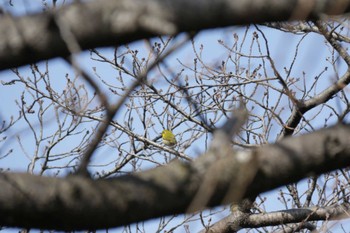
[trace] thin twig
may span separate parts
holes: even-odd
[[[111,104],[107,105],[107,114],[105,119],[97,130],[95,138],[90,142],[90,145],[85,152],[81,160],[80,165],[77,171],[77,174],[88,174],[87,167],[93,154],[93,153],[100,142],[112,120],[117,112],[124,103],[134,89],[142,83],[147,83],[147,76],[148,72],[154,68],[157,64],[163,60],[173,52],[185,44],[188,40],[186,37],[184,40],[175,45],[161,56],[156,58],[150,65],[147,69],[143,70],[136,78],[129,88],[119,100],[116,104]]]

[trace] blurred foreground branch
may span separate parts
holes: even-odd
[[[58,22],[69,30],[82,50],[99,47],[110,46],[115,46],[132,42],[138,40],[163,35],[174,35],[184,31],[188,32],[212,28],[255,23],[261,23],[292,20],[305,20],[318,19],[320,15],[339,15],[350,11],[350,1],[316,0],[311,5],[309,0],[293,1],[287,0],[279,1],[269,0],[248,2],[244,0],[236,0],[233,5],[231,0],[212,1],[208,0],[194,1],[181,0],[177,1],[149,0],[144,1],[136,0],[123,0],[117,1],[109,0],[82,2],[77,2],[54,11],[19,17],[15,17],[8,15],[2,15],[0,19],[0,30],[1,34],[0,43],[0,70],[23,65],[51,58],[68,56],[70,52],[60,32]],[[193,14],[193,9],[196,9],[196,14]]]
[[[2,190],[0,194],[0,226],[10,226],[66,230],[110,228],[157,217],[187,212],[207,177],[215,176],[216,180],[215,190],[206,202],[200,203],[204,206],[194,206],[191,211],[219,205],[233,201],[227,194],[232,190],[241,189],[240,199],[250,197],[286,184],[294,182],[311,175],[315,175],[345,167],[350,166],[350,147],[348,142],[350,137],[350,125],[338,125],[337,126],[294,138],[287,138],[273,145],[268,145],[255,150],[235,152],[235,156],[218,156],[215,162],[206,168],[202,166],[201,158],[192,163],[183,163],[176,160],[166,166],[159,167],[146,171],[104,180],[93,180],[79,176],[72,176],[64,178],[40,177],[28,174],[8,173],[0,173],[0,186]],[[257,162],[252,169],[257,169],[251,182],[243,189],[233,179],[243,175],[240,170],[231,169],[237,162],[237,156],[245,161],[253,160]],[[210,169],[220,163],[220,171]],[[199,163],[204,169],[198,169]],[[213,174],[220,172],[220,177]],[[141,209],[153,211],[138,211]],[[248,164],[244,169],[249,169]]]

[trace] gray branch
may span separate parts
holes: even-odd
[[[308,224],[304,225],[310,221],[324,221],[333,219],[334,220],[339,220],[343,218],[348,218],[348,212],[350,209],[350,203],[344,203],[344,204],[325,207],[314,207],[297,209],[293,209],[277,211],[269,213],[255,214],[240,214],[240,215],[236,213],[229,216],[214,224],[207,233],[235,232],[241,229],[246,228],[255,228],[267,226],[277,226],[282,224],[289,226],[290,223],[300,223],[300,226],[296,225],[291,230],[298,228],[296,227],[306,228],[304,227],[312,228],[313,226]],[[286,228],[284,232],[290,232]],[[205,230],[201,231],[204,233]]]
[[[219,0],[215,1],[205,0],[190,1],[184,0],[173,1],[157,0],[101,0],[84,3],[75,3],[55,11],[50,11],[27,16],[17,17],[2,15],[0,19],[0,70],[27,64],[56,57],[67,57],[70,53],[98,47],[115,46],[146,38],[162,35],[172,35],[182,32],[190,32],[213,28],[266,22],[294,20],[317,19],[320,14],[341,14],[350,11],[350,1],[317,0],[310,4],[308,0],[297,1],[293,0],[255,0],[251,1],[241,0]]]
[[[192,211],[228,203],[234,201],[226,196],[233,190],[234,194],[240,193],[239,198],[248,198],[283,185],[294,182],[311,175],[315,175],[350,166],[350,126],[344,125],[338,125],[333,127],[295,138],[287,138],[273,145],[269,145],[252,151],[234,152],[233,156],[223,156],[219,154],[206,154],[193,163],[183,163],[179,161],[175,161],[168,165],[138,173],[105,180],[92,180],[88,178],[77,176],[71,176],[64,178],[40,177],[28,174],[12,173],[0,173],[0,225],[48,229],[68,230],[108,228],[124,225],[157,217],[188,212],[190,205]],[[215,175],[216,183],[205,190],[215,188],[215,192],[200,206],[191,204],[205,184],[212,184],[205,179],[212,176],[211,172],[221,175]],[[239,179],[245,177],[246,173],[255,174],[243,190]],[[210,156],[217,156],[211,167],[206,165],[208,160],[203,158]],[[218,153],[218,150],[208,150]],[[221,170],[212,169],[216,167]]]

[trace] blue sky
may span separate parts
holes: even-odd
[[[332,56],[324,44],[324,38],[311,33],[302,40],[293,68],[291,65],[295,56],[295,49],[302,36],[293,35],[274,30],[261,27],[267,36],[272,58],[274,58],[277,69],[283,74],[284,67],[292,68],[291,77],[303,77],[303,71],[306,77],[305,86],[311,85],[315,76],[319,74],[324,66],[328,66],[326,58]],[[27,124],[17,124],[3,135],[12,139],[0,144],[0,154],[6,153],[11,148],[15,148],[11,156],[0,160],[0,168],[9,168],[14,171],[26,171],[31,158],[23,155],[22,149],[18,146],[17,135],[22,138],[23,146],[30,154],[33,149],[33,139],[28,134],[29,130]],[[198,50],[202,44],[204,48],[203,53],[203,60],[214,66],[220,64],[227,51],[223,49],[218,40],[222,40],[229,45],[233,41],[232,33],[237,33],[241,38],[244,34],[246,28],[236,27],[232,27],[224,29],[218,29],[201,32],[195,39],[195,46]],[[8,121],[10,116],[18,114],[18,107],[15,102],[24,90],[23,85],[0,86],[0,99],[5,100],[0,106],[0,120]],[[75,77],[75,72],[62,59],[51,59],[49,65],[50,77],[54,84],[55,88],[62,91],[66,84],[65,76]],[[116,70],[110,66],[92,61],[89,52],[84,52],[76,56],[80,65],[88,72],[93,75],[95,71],[92,67],[96,67],[96,73],[107,80],[114,80]],[[192,66],[194,57],[191,43],[189,43],[166,59],[166,64],[175,71],[181,68],[178,60]],[[26,12],[35,12],[41,4],[41,1],[28,2],[24,1],[13,1],[14,7],[6,6],[8,10],[20,15]],[[285,208],[277,201],[277,193],[275,189],[274,191],[261,195],[268,197],[265,205],[269,211]],[[331,67],[322,77],[323,81],[317,86],[316,91],[321,91],[336,79]],[[106,147],[98,150],[95,154],[93,163],[108,161],[103,155],[115,153],[113,148]],[[191,146],[187,153],[192,154],[199,154],[204,151],[203,145],[203,138]],[[12,71],[1,71],[0,80],[7,82],[16,78]],[[326,109],[312,125],[317,129],[323,127],[325,117],[328,113]],[[145,222],[145,229],[149,232],[158,227],[158,219]],[[144,42],[130,43],[131,47],[147,55]],[[160,86],[166,87],[166,83],[157,76],[157,72],[151,72],[149,76],[154,76]],[[113,56],[113,48],[98,49],[106,56]],[[21,67],[19,72],[31,78],[31,71],[26,67]],[[200,230],[201,226],[197,222],[190,224],[191,232]],[[178,136],[185,130],[183,126],[173,130]],[[49,134],[55,126],[54,122],[44,129]],[[213,222],[225,216],[226,211],[217,215]],[[116,120],[123,120],[123,112],[121,112]],[[339,69],[344,72],[345,66],[340,63]],[[277,136],[272,136],[269,142],[274,142]],[[57,148],[58,151],[68,149],[63,146]],[[301,189],[305,188],[307,184],[305,182],[301,184]],[[182,216],[178,221],[174,221],[171,225],[181,222]],[[336,105],[336,100],[330,100],[331,104]],[[271,135],[277,135],[278,127]],[[45,67],[45,63],[41,62],[38,66]],[[253,46],[253,55],[258,48]],[[114,232],[120,232],[122,228],[117,228]],[[335,120],[331,119],[330,124],[334,124]],[[250,45],[246,42],[246,51]],[[182,232],[184,228],[179,228],[178,232]],[[7,1],[3,1],[2,6],[6,5]],[[287,112],[281,117],[288,117]],[[144,164],[144,169],[151,165]],[[251,32],[256,29],[252,25]],[[76,82],[84,83],[83,79]],[[242,62],[242,66],[248,65]],[[272,71],[268,72],[272,77]],[[136,130],[140,127],[135,125]],[[308,113],[312,115],[314,111]]]

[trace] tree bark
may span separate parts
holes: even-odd
[[[162,216],[187,212],[198,192],[204,183],[205,177],[212,176],[211,172],[220,174],[215,187],[215,193],[201,206],[196,206],[192,211],[228,203],[232,201],[227,195],[228,190],[235,189],[241,189],[241,186],[235,186],[236,178],[245,175],[243,170],[249,169],[249,164],[242,169],[232,169],[235,165],[240,166],[237,161],[244,160],[244,156],[248,156],[248,160],[258,164],[251,164],[252,168],[257,170],[253,179],[242,192],[241,198],[251,197],[263,192],[276,188],[282,185],[294,182],[311,175],[315,175],[345,167],[350,166],[350,126],[344,125],[339,125],[298,137],[288,137],[280,142],[251,151],[234,152],[232,156],[220,156],[213,166],[203,167],[203,161],[210,156],[218,156],[209,153],[202,156],[193,163],[186,163],[175,161],[168,165],[146,171],[105,180],[93,180],[79,176],[71,176],[64,178],[41,177],[28,174],[8,173],[0,173],[0,225],[11,226],[62,230],[111,228]],[[212,169],[216,163],[220,164],[219,171]]]
[[[68,57],[71,53],[75,53],[92,48],[110,46],[117,46],[138,40],[161,35],[173,35],[183,32],[190,32],[213,28],[254,23],[294,20],[318,19],[320,14],[342,14],[350,11],[350,1],[318,0],[311,2],[307,0],[283,0],[279,1],[271,0],[238,0],[234,1],[228,0],[213,1],[207,0],[190,1],[182,0],[177,1],[151,0],[102,0],[85,3],[77,3],[69,5],[55,11],[49,11],[32,15],[17,17],[13,17],[9,15],[3,15],[0,19],[0,70],[16,67],[56,57]]]

